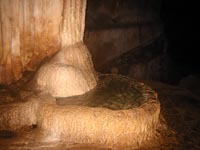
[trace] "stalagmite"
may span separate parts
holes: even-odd
[[[91,57],[87,48],[83,43],[84,42],[80,42],[73,45],[65,47],[56,55],[54,57],[52,60],[40,68],[36,75],[34,80],[32,82],[33,89],[49,93],[55,97],[65,97],[84,94],[86,92],[87,92],[92,89],[96,86],[96,78],[92,63]]]
[[[64,0],[63,15],[63,20],[61,36],[61,41],[62,49],[47,63],[41,67],[38,71],[32,84],[33,89],[49,93],[55,97],[65,97],[79,95],[83,94],[87,92],[95,87],[97,83],[97,78],[94,71],[91,56],[87,48],[83,42],[83,38],[85,22],[86,0]]]
[[[23,127],[38,127],[33,132],[38,132],[42,138],[30,139],[26,144],[16,143],[19,145],[31,146],[33,140],[38,148],[39,142],[60,142],[84,144],[95,144],[112,148],[126,149],[133,148],[137,148],[155,138],[156,130],[159,125],[160,103],[159,104],[157,93],[144,84],[132,79],[118,75],[97,75],[94,69],[91,56],[83,40],[85,24],[86,0],[39,0],[31,1],[23,0],[15,2],[19,5],[19,13],[22,13],[25,18],[30,19],[26,22],[23,18],[24,23],[22,28],[13,29],[15,34],[11,35],[4,31],[0,34],[2,39],[3,46],[5,55],[0,55],[1,61],[4,65],[14,65],[14,60],[12,52],[12,48],[16,49],[16,56],[24,52],[24,47],[28,49],[24,54],[19,64],[23,67],[16,68],[21,75],[22,69],[32,65],[36,66],[37,61],[33,61],[25,60],[35,57],[33,53],[39,56],[42,55],[39,59],[46,57],[40,51],[48,52],[48,47],[57,51],[52,58],[45,62],[37,71],[34,77],[27,86],[29,88],[19,91],[13,101],[9,102],[5,99],[0,106],[0,131],[10,131],[22,130]],[[9,16],[6,21],[1,28],[5,29],[10,27]],[[9,8],[6,4],[14,4],[9,0],[0,0],[0,3]],[[55,5],[59,9],[55,16],[59,17],[55,19],[52,10]],[[68,100],[69,104],[60,106],[58,100]],[[54,47],[49,46],[50,42],[48,37],[54,37]],[[15,40],[15,45],[10,44],[7,40]],[[10,82],[11,78],[2,79],[0,81]],[[19,27],[21,24],[20,17],[15,19],[19,21]],[[56,24],[51,24],[53,20],[57,20]],[[33,28],[33,32],[24,32],[29,30]],[[51,33],[47,26],[53,29]],[[1,6],[1,18],[3,11]],[[6,7],[6,12],[10,9]],[[31,24],[31,20],[36,24]],[[41,12],[47,12],[43,15]],[[2,68],[0,68],[0,73],[2,72]],[[10,73],[12,69],[6,72]],[[26,10],[30,7],[30,11]],[[22,33],[19,29],[23,29]],[[77,101],[79,104],[73,103]],[[21,9],[26,13],[21,12]],[[31,135],[31,132],[26,133]]]

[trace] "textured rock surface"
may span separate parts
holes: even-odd
[[[85,18],[86,0],[28,0],[15,1],[7,0],[0,0],[1,11],[0,16],[1,20],[0,27],[2,31],[0,35],[0,83],[7,84],[19,79],[24,71],[37,69],[43,60],[51,57],[65,45],[74,44],[79,41],[82,41],[85,27]],[[102,67],[105,63],[138,46],[143,46],[150,43],[163,32],[159,17],[160,0],[151,0],[147,1],[129,0],[124,1],[118,0],[101,1],[97,0],[88,1],[86,21],[85,42],[92,54],[96,67]]]
[[[82,41],[85,27],[85,18],[86,0],[48,0],[50,1],[42,0],[32,0],[28,1],[24,0],[20,1],[0,0],[0,5],[1,9],[0,16],[1,20],[0,27],[2,32],[0,34],[0,83],[8,84],[15,80],[17,80],[21,77],[23,72],[27,70],[33,70],[37,69],[40,64],[45,58],[50,57],[58,51],[65,45],[66,46],[77,42]]]
[[[100,71],[104,73],[110,73],[121,74],[139,80],[149,80],[165,82],[171,81],[175,75],[175,71],[172,67],[172,65],[169,57],[167,53],[166,52],[166,42],[162,36],[156,40],[151,44],[147,46],[143,47],[139,47],[135,49],[133,49],[117,58],[104,65],[104,66]]]
[[[51,61],[43,65],[37,72],[34,78],[30,84],[30,85],[33,90],[45,92],[50,94],[55,97],[65,97],[84,94],[86,92],[87,92],[95,87],[97,83],[97,78],[94,71],[91,57],[89,52],[86,46],[81,42],[80,42],[73,45],[64,47],[64,48],[55,55],[51,60]]]
[[[24,0],[20,1],[0,0],[0,5],[1,9],[0,14],[1,21],[0,26],[1,30],[0,39],[0,83],[4,83],[7,84],[15,80],[17,80],[21,77],[24,70],[32,70],[37,68],[37,67],[45,57],[49,57],[53,55],[56,51],[60,49],[60,38],[59,36],[60,28],[62,12],[63,5],[62,1],[56,0],[45,1],[38,0],[28,1]]]
[[[153,89],[157,91],[161,105],[161,115],[164,120],[164,126],[168,125],[168,128],[158,128],[156,135],[160,139],[151,141],[149,145],[145,145],[145,149],[151,150],[160,149],[168,150],[171,149],[200,149],[200,143],[199,145],[200,137],[200,120],[199,118],[200,114],[199,110],[200,106],[199,98],[195,97],[192,93],[185,89],[169,85],[158,83],[160,82],[149,82],[145,84],[150,85]],[[3,150],[29,149],[42,150],[46,149],[55,150],[64,150],[68,149],[75,150],[85,150],[85,149],[89,150],[112,149],[107,147],[92,143],[93,144],[80,144],[64,141],[66,142],[59,141],[55,142],[51,141],[51,142],[46,140],[56,140],[52,138],[48,139],[46,135],[36,126],[31,126],[26,130],[12,131],[10,127],[10,129],[2,127],[5,130],[0,130],[0,149]],[[11,86],[10,85],[10,89],[6,88],[0,87],[0,92],[1,108],[6,105],[11,103],[9,92],[12,91],[15,93],[15,90],[19,87]],[[44,100],[38,102],[48,102],[51,98],[53,102],[53,97],[42,95],[44,96],[40,96]],[[12,96],[14,102],[18,101],[19,106],[20,99],[16,96]],[[26,95],[31,95],[26,92],[19,94],[26,99]],[[26,117],[30,115],[22,113]],[[155,141],[159,145],[155,146]],[[20,109],[20,106],[15,107]],[[7,106],[7,113],[9,108]],[[26,105],[27,103],[22,102]],[[55,113],[54,111],[50,113]],[[162,139],[161,137],[157,135],[161,135]],[[163,124],[163,120],[161,123]],[[7,92],[5,91],[10,90]]]
[[[23,128],[29,126],[33,126],[31,125],[37,124],[37,116],[36,116],[38,109],[38,103],[34,99],[30,100],[29,98],[29,101],[25,102],[17,102],[9,104],[1,105],[0,106],[0,130],[11,130],[11,131]]]
[[[108,108],[96,106],[71,104],[64,106],[59,106],[55,104],[55,99],[47,94],[42,94],[36,95],[31,92],[27,95],[25,91],[21,92],[21,99],[18,100],[18,104],[12,103],[0,105],[0,121],[1,123],[0,128],[2,136],[3,136],[10,131],[17,132],[25,132],[22,130],[15,131],[24,127],[32,127],[36,126],[38,130],[31,137],[35,136],[35,134],[39,134],[40,138],[35,140],[46,142],[60,142],[84,144],[96,144],[101,147],[124,148],[137,148],[146,144],[151,140],[156,138],[156,130],[159,126],[160,105],[157,96],[156,92],[149,87],[142,83],[136,83],[137,81],[120,76],[110,75],[112,76],[106,76],[104,80],[114,80],[118,79],[115,84],[106,81],[104,86],[108,86],[112,84],[118,88],[116,84],[122,80],[126,82],[127,86],[126,88],[129,88],[135,85],[139,91],[143,96],[143,103],[137,107],[133,106],[130,108],[123,108],[119,107],[115,110]],[[91,101],[93,101],[93,97],[91,97]],[[27,100],[27,102],[23,102],[23,100]],[[123,92],[126,92],[125,88]],[[123,101],[119,102],[123,104]]]
[[[159,99],[162,107],[160,112],[162,116],[161,122],[162,126],[156,132],[156,136],[158,139],[152,141],[148,144],[144,145],[144,149],[151,150],[161,150],[159,149],[167,150],[172,149],[176,150],[187,149],[200,149],[200,124],[199,126],[200,120],[200,102],[200,98],[195,97],[188,90],[181,88],[157,82],[147,82],[146,84],[150,85],[154,90],[158,92]],[[92,143],[88,144],[83,144],[73,143],[70,141],[59,141],[53,142],[54,138],[47,138],[47,135],[36,126],[31,126],[25,130],[24,129],[15,131],[8,130],[8,128],[4,128],[4,130],[0,130],[0,149],[3,150],[29,149],[42,150],[46,149],[51,150],[64,150],[68,149],[73,150],[79,150],[83,149],[92,150],[113,149],[110,147],[104,146],[97,144]],[[16,108],[21,108],[20,99],[15,95],[8,95],[20,87],[12,85],[7,88],[0,87],[0,96],[1,107],[0,111],[6,109],[2,109],[2,108],[13,103],[17,101],[18,103]],[[50,96],[40,95],[39,97],[43,99],[38,102],[42,102],[46,101],[47,104],[50,99],[53,99],[50,101],[56,101]],[[23,92],[21,97],[27,100],[28,92]],[[22,113],[24,117],[28,117],[28,114]],[[8,109],[4,112],[9,112],[9,107],[5,107]],[[117,133],[113,131],[113,135],[117,135]],[[64,114],[70,115],[65,111],[61,110],[66,113]],[[48,112],[53,114],[56,112]],[[120,150],[127,148],[119,148]],[[26,101],[22,103],[27,104]],[[54,104],[48,104],[52,106]],[[59,116],[61,112],[57,114]],[[50,142],[47,140],[53,140]],[[2,113],[0,112],[0,113],[2,117]]]
[[[162,26],[159,16],[160,12],[160,0],[151,0],[147,1],[129,0],[124,1],[122,0],[111,0],[107,1],[105,0],[101,1],[97,0],[89,0],[87,5],[86,24],[86,32],[84,38],[86,44],[91,52],[95,66],[98,71],[103,68],[105,64],[112,60],[129,51],[138,47],[143,47],[150,44],[163,33]]]

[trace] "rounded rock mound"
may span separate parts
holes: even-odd
[[[97,79],[95,70],[93,69],[93,65],[92,61],[91,56],[87,48],[83,42],[78,42],[74,44],[69,46],[67,46],[62,48],[50,61],[46,63],[42,66],[40,68],[37,72],[34,78],[30,83],[29,87],[33,90],[39,91],[45,93],[50,93],[52,96],[57,97],[65,97],[79,95],[83,94],[87,92],[95,87],[97,83]]]
[[[137,81],[123,76],[115,75],[100,75],[99,80],[96,87],[90,91],[82,95],[76,96],[55,98],[47,94],[34,95],[34,93],[28,95],[20,102],[12,102],[0,105],[0,131],[13,131],[17,130],[18,132],[26,126],[36,125],[41,134],[41,138],[37,139],[39,143],[44,142],[60,141],[68,143],[73,143],[91,145],[96,145],[102,147],[106,147],[122,149],[132,149],[146,146],[151,140],[155,140],[156,136],[156,131],[160,124],[159,120],[160,110],[160,104],[156,92],[154,91],[148,86],[143,83]]]
[[[155,137],[156,131],[159,124],[160,104],[158,100],[157,93],[148,86],[135,80],[123,76],[115,75],[103,75],[99,77],[99,82],[95,89],[83,95],[63,98],[57,98],[57,102],[58,106],[48,106],[48,110],[44,107],[40,110],[39,126],[46,131],[51,139],[63,139],[67,141],[73,141],[79,143],[96,143],[114,148],[127,147],[137,148],[151,140]]]

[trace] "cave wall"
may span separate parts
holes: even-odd
[[[114,59],[131,50],[140,47],[144,47],[149,45],[159,38],[163,34],[163,30],[162,25],[160,18],[160,14],[161,0],[147,0],[149,1],[141,0],[88,0],[87,8],[86,21],[86,32],[84,38],[85,42],[92,54],[94,63],[96,70],[100,71],[105,65]]]
[[[1,18],[0,27],[1,30],[0,35],[0,83],[9,83],[20,78],[24,70],[32,70],[36,68],[39,64],[46,56],[50,56],[54,53],[60,48],[59,27],[60,25],[63,5],[62,1],[48,0],[29,0],[31,1],[23,0],[18,0],[14,1],[10,0],[0,0],[0,20]]]
[[[14,0],[16,1],[8,0],[0,0],[0,83],[7,84],[19,79],[22,75],[24,71],[29,70],[35,70],[45,58],[51,57],[54,54],[64,46],[76,43],[77,42],[82,41],[84,32],[85,24],[85,18],[86,0]]]
[[[95,67],[98,70],[111,60],[116,58],[126,52],[137,47],[148,45],[162,34],[162,27],[159,16],[160,2],[162,0],[151,0],[147,1],[143,0],[87,0],[86,24],[84,18],[86,6],[86,0],[14,0],[0,0],[0,80],[0,84],[8,84],[21,78],[24,71],[29,70],[36,70],[43,60],[50,58],[53,55],[65,45],[70,45],[83,40],[83,34],[84,36],[84,41],[88,47],[92,55]],[[84,33],[84,29],[86,25],[85,35]],[[71,15],[74,17],[67,17]],[[82,5],[77,5],[79,3]],[[79,30],[74,30],[75,28]]]

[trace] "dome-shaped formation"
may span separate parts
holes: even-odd
[[[95,79],[93,75],[93,77],[88,77],[88,73],[89,74],[87,70],[81,70],[78,68],[64,64],[54,64],[52,65],[47,65],[40,68],[39,72],[36,77],[36,81],[37,87],[36,85],[36,90],[44,91],[51,94],[52,96],[57,97],[66,97],[71,96],[85,94],[83,93],[87,92],[93,88],[96,83],[91,79]]]
[[[81,42],[80,42],[73,45],[65,47],[59,52],[47,63],[40,68],[37,72],[32,82],[31,86],[33,90],[49,93],[53,96],[56,97],[65,97],[84,94],[95,87],[97,83],[97,78],[94,71],[92,62],[90,54],[88,51],[87,47]]]

